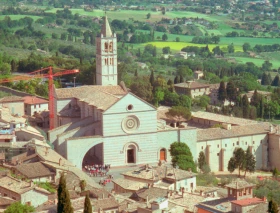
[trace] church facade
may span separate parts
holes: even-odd
[[[228,160],[233,156],[233,152],[238,148],[251,151],[256,159],[256,169],[263,169],[280,168],[280,130],[267,123],[203,112],[193,113],[192,120],[183,128],[176,128],[176,125],[170,125],[163,112],[128,91],[123,82],[118,85],[117,72],[117,46],[116,35],[112,34],[108,21],[105,16],[100,36],[96,40],[96,81],[97,85],[93,85],[71,88],[55,89],[54,99],[55,103],[55,128],[48,132],[49,140],[54,146],[56,151],[79,168],[87,164],[109,164],[113,166],[120,166],[140,164],[155,163],[160,160],[171,161],[169,150],[171,144],[176,141],[186,143],[189,147],[196,162],[200,152],[204,152],[207,161],[212,171],[227,171]],[[223,128],[210,128],[217,124]]]
[[[55,129],[49,131],[49,140],[54,146],[56,151],[80,168],[86,164],[109,164],[112,166],[120,166],[138,164],[154,163],[160,160],[170,161],[171,158],[168,151],[170,144],[176,141],[186,142],[190,148],[194,156],[196,156],[196,128],[173,128],[169,126],[162,120],[157,120],[157,109],[151,105],[128,91],[123,83],[118,86],[117,71],[117,44],[116,35],[112,34],[107,17],[104,17],[100,36],[96,40],[96,46],[97,50],[96,59],[96,85],[71,88],[55,89]]]

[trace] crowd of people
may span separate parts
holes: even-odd
[[[106,176],[110,169],[110,165],[109,164],[103,165],[93,164],[95,165],[87,165],[84,167],[86,172],[91,176],[98,176],[98,175],[102,176]]]

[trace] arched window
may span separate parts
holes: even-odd
[[[104,46],[105,52],[108,52],[108,43],[106,42],[105,41]]]
[[[109,52],[113,52],[113,42],[110,42],[109,47]]]

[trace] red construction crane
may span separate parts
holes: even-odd
[[[72,70],[68,70],[56,68],[54,69],[61,70],[61,71],[53,73],[53,70],[54,68],[50,66],[50,67],[40,69],[33,72],[26,74],[28,75],[15,76],[5,79],[0,79],[0,83],[12,82],[16,81],[25,80],[31,80],[35,78],[48,78],[49,82],[48,84],[49,96],[49,114],[50,126],[50,130],[51,130],[55,127],[54,114],[54,93],[53,82],[53,78],[56,77],[64,75],[73,74],[77,73],[80,71],[77,69]]]

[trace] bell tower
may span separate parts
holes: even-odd
[[[112,33],[106,14],[104,18],[103,16],[103,25],[101,29],[101,34],[96,39],[96,84],[105,86],[108,85],[118,85],[118,81],[117,76],[118,78],[117,65],[117,42],[116,33],[112,34]]]

